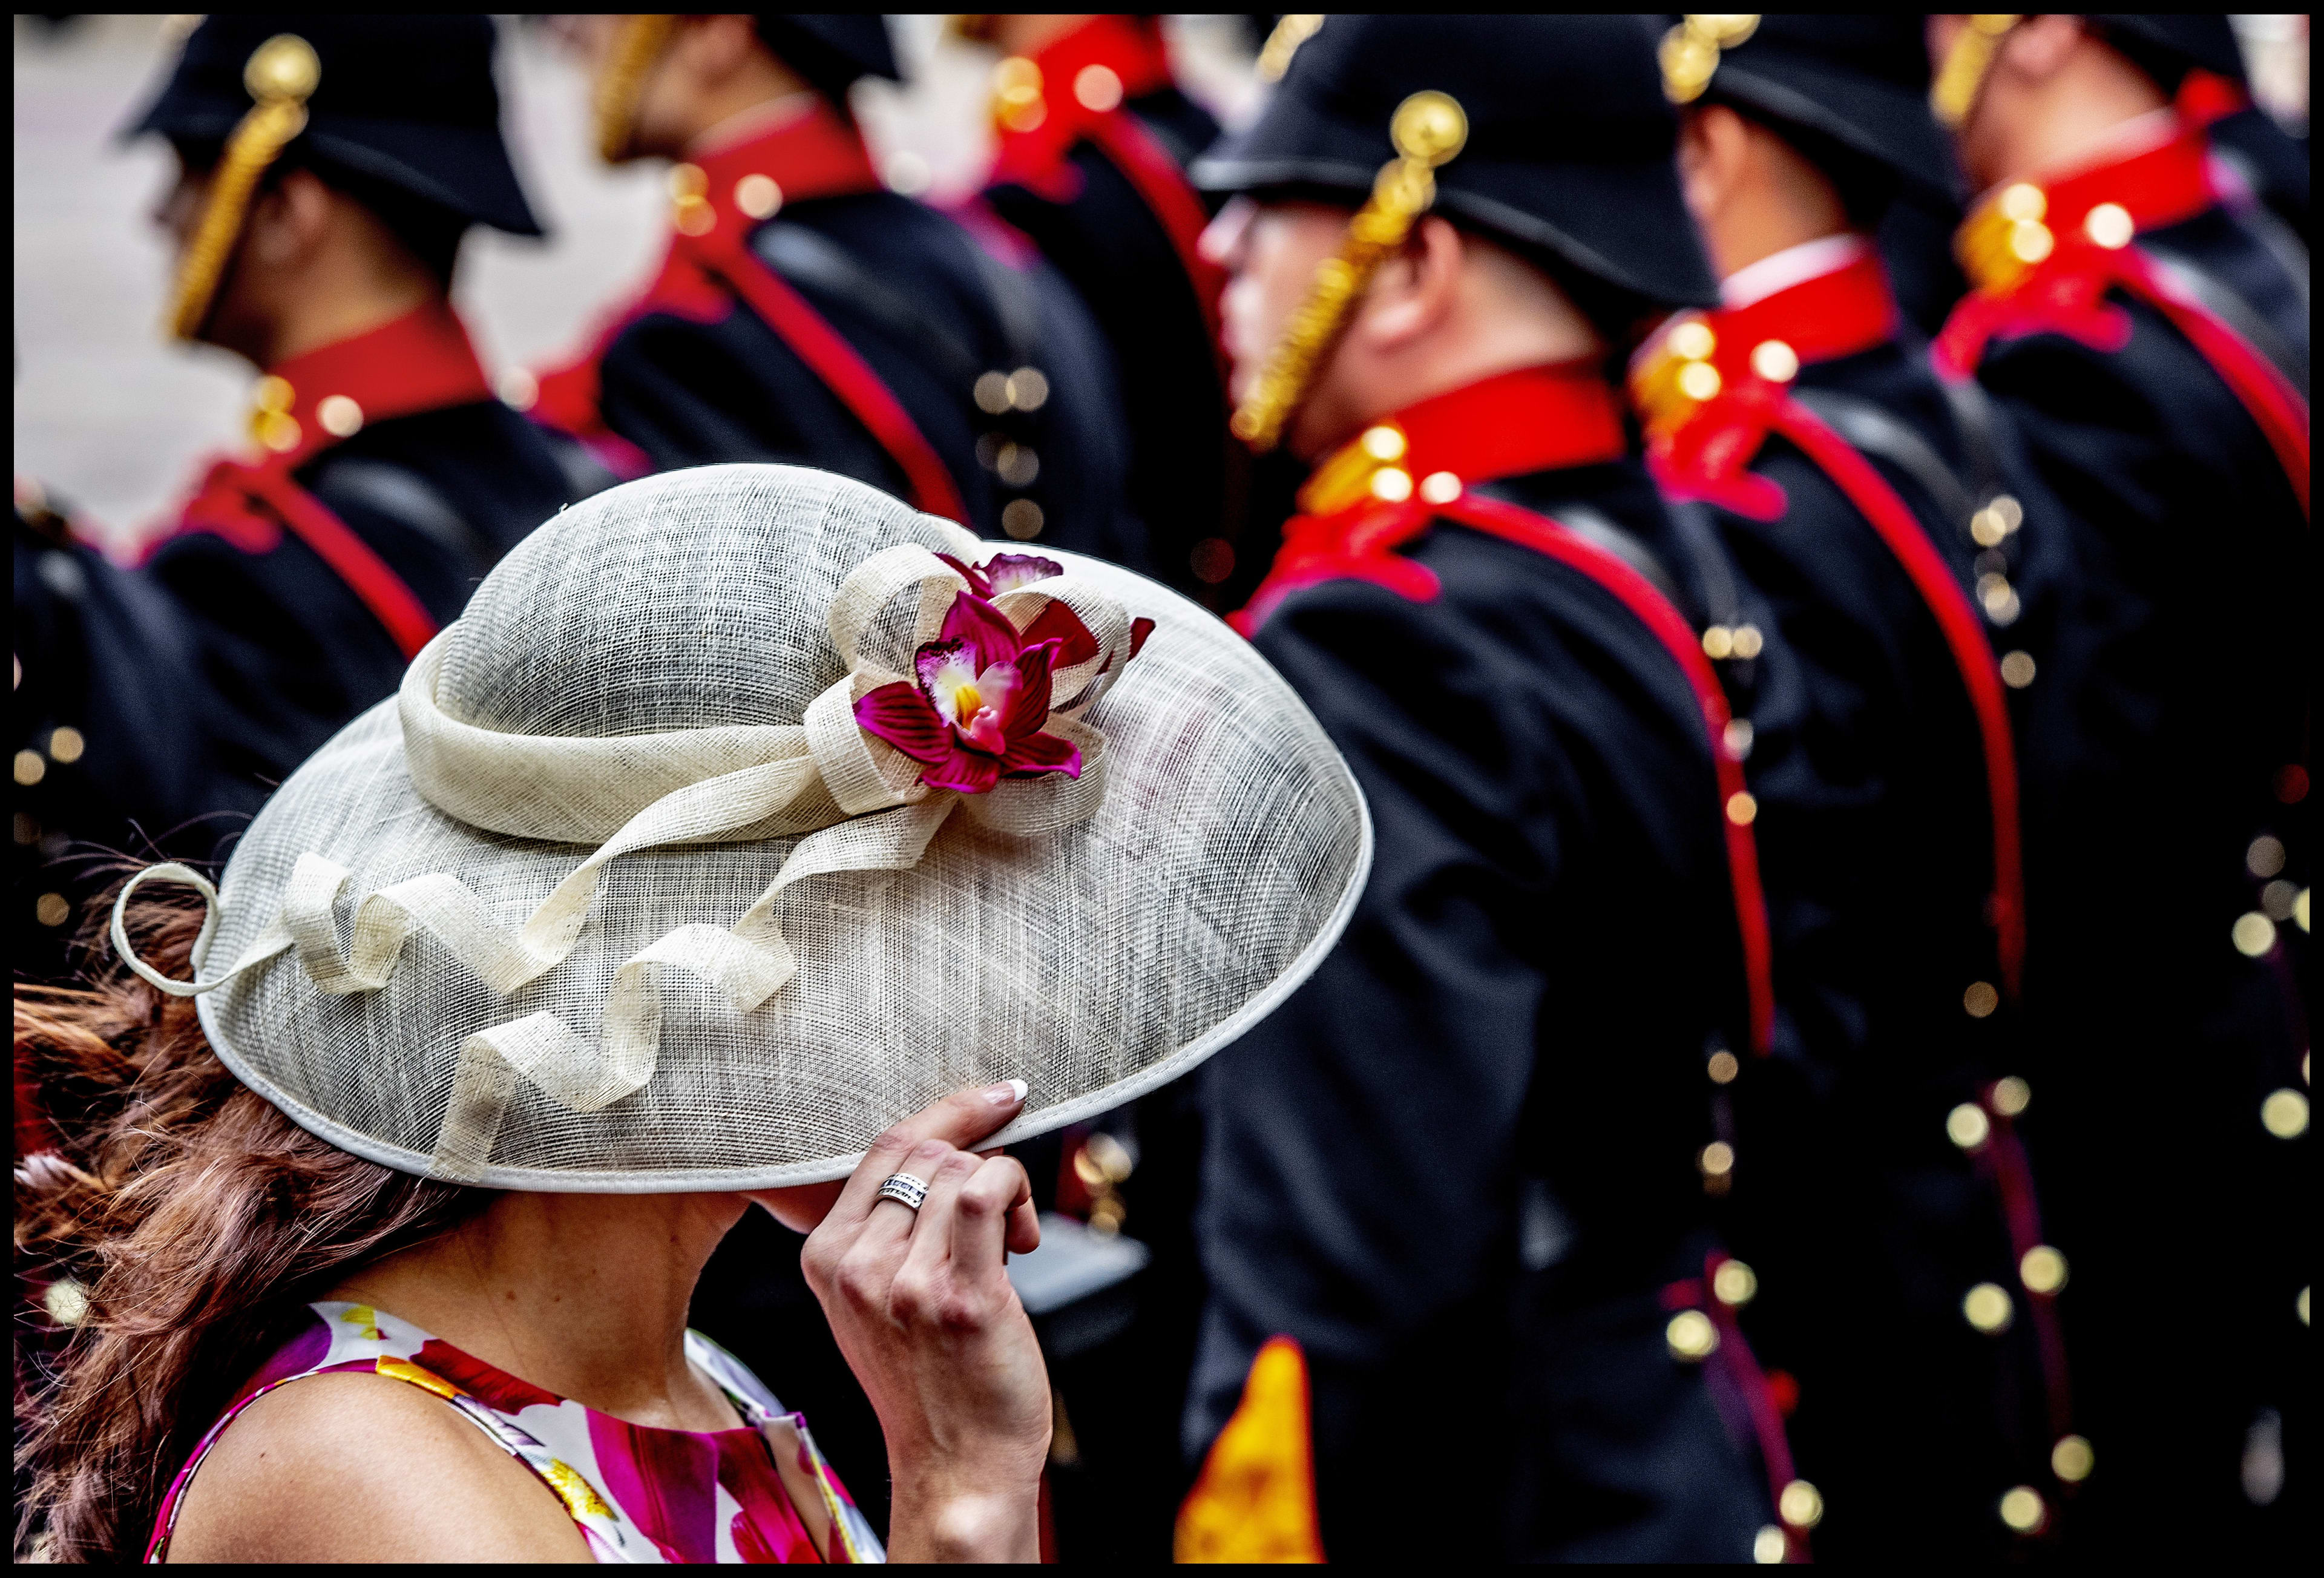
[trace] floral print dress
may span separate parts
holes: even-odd
[[[883,1547],[809,1437],[802,1415],[789,1414],[741,1362],[696,1332],[686,1333],[687,1358],[719,1386],[746,1422],[741,1428],[702,1433],[632,1425],[547,1391],[485,1364],[384,1311],[339,1301],[309,1305],[312,1319],[245,1384],[203,1437],[163,1498],[145,1560],[164,1561],[182,1495],[208,1453],[244,1407],[274,1389],[317,1374],[371,1371],[432,1391],[542,1480],[564,1505],[598,1562],[883,1562]],[[813,1486],[830,1531],[828,1555],[819,1551],[786,1485],[779,1462],[794,1465],[792,1482]]]

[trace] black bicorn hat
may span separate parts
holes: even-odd
[[[2175,93],[2190,69],[2204,69],[2241,84],[2246,79],[2246,69],[2237,41],[2226,14],[2087,14],[2083,19],[2150,77],[2167,93]]]
[[[1410,95],[1431,89],[1452,97],[1467,115],[1467,140],[1457,155],[1435,171],[1434,212],[1544,259],[1554,273],[1571,272],[1653,306],[1715,305],[1717,286],[1682,194],[1675,166],[1676,115],[1661,90],[1651,20],[1638,15],[1333,14],[1300,47],[1258,122],[1223,140],[1193,167],[1194,182],[1210,192],[1305,196],[1358,205],[1397,150],[1390,137],[1391,116]]]
[[[210,14],[190,33],[165,84],[123,135],[157,134],[184,145],[223,146],[255,102],[244,80],[245,67],[260,47],[277,35],[292,34],[310,46],[321,69],[306,105],[306,128],[282,154],[282,161],[387,186],[466,219],[519,235],[542,235],[501,134],[499,97],[493,73],[495,24],[483,14]]]
[[[1919,14],[1786,14],[1761,15],[1747,36],[1718,49],[1715,68],[1700,91],[1700,103],[1724,103],[1782,134],[1840,185],[1853,209],[1880,204],[1887,191],[1907,187],[1940,202],[1950,201],[1959,183],[1950,144],[1929,107],[1931,71],[1923,18]],[[1674,14],[1663,19],[1672,29],[1683,31],[1685,19]]]
[[[827,97],[844,105],[848,87],[865,75],[899,81],[900,75],[884,15],[878,14],[752,14],[761,38],[774,53]]]

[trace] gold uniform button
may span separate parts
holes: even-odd
[[[60,764],[72,764],[83,755],[86,746],[85,739],[79,731],[69,725],[57,727],[51,734],[48,748],[48,754]]]
[[[1975,1330],[1989,1335],[1997,1335],[2006,1331],[2014,1321],[2014,1303],[2006,1290],[1997,1284],[1987,1282],[1976,1285],[1964,1297],[1962,1306],[1964,1316]]]
[[[1673,1316],[1665,1327],[1666,1344],[1673,1357],[1682,1362],[1697,1363],[1709,1357],[1719,1347],[1720,1338],[1716,1327],[1707,1315],[1697,1310],[1682,1310]]]
[[[1766,381],[1777,383],[1787,383],[1798,374],[1800,361],[1794,350],[1783,340],[1770,339],[1760,343],[1753,351],[1750,361],[1754,373]]]
[[[2276,945],[2276,928],[2274,923],[2264,913],[2255,911],[2244,914],[2235,922],[2231,931],[2231,938],[2237,951],[2249,957],[2257,958],[2266,955]]]
[[[1964,1150],[1973,1150],[1985,1143],[1990,1133],[1990,1121],[1984,1110],[1973,1103],[1963,1103],[1951,1109],[1946,1120],[1946,1131],[1952,1142]]]
[[[1756,1274],[1748,1265],[1734,1259],[1721,1262],[1712,1276],[1712,1292],[1720,1303],[1731,1308],[1738,1308],[1749,1303],[1758,1290]]]
[[[973,397],[979,409],[988,414],[998,415],[1006,412],[1010,407],[1008,387],[1009,374],[995,369],[981,374],[973,386]]]
[[[14,760],[14,779],[18,785],[28,787],[39,784],[45,776],[47,766],[45,758],[37,751],[28,749],[16,752]]]
[[[1702,638],[1702,645],[1706,655],[1715,660],[1723,660],[1730,656],[1734,649],[1734,632],[1726,626],[1714,624],[1706,628]]]
[[[1764,636],[1756,625],[1747,623],[1735,627],[1732,638],[1733,655],[1739,660],[1749,660],[1759,654],[1764,646]]]
[[[2289,881],[2279,879],[2266,884],[2261,893],[2261,911],[2276,923],[2294,918],[2299,911],[2299,890]]]
[[[288,413],[294,401],[296,392],[289,382],[278,375],[270,374],[261,378],[254,387],[252,398],[254,408],[261,412]]]
[[[1757,808],[1756,798],[1748,791],[1738,791],[1728,798],[1725,811],[1730,822],[1739,826],[1748,826],[1755,820]]]
[[[1788,1538],[1780,1526],[1769,1525],[1761,1527],[1755,1537],[1753,1548],[1754,1562],[1758,1564],[1779,1564],[1786,1561],[1789,1549]]]
[[[1413,479],[1409,472],[1396,466],[1388,466],[1375,473],[1371,479],[1370,490],[1374,496],[1385,502],[1400,503],[1409,498],[1414,491]]]
[[[1436,471],[1425,477],[1419,486],[1420,496],[1426,502],[1434,504],[1449,503],[1462,495],[1463,484],[1457,475],[1448,471]]]
[[[1043,512],[1038,505],[1031,500],[1020,498],[1010,502],[1001,512],[1001,526],[1010,538],[1019,540],[1028,540],[1038,536],[1045,523]]]
[[[1402,431],[1393,426],[1379,425],[1367,429],[1361,436],[1360,443],[1364,453],[1373,460],[1385,464],[1392,463],[1402,459],[1406,450],[1406,440]]]
[[[1117,72],[1102,64],[1093,64],[1083,69],[1075,77],[1073,88],[1076,100],[1092,112],[1102,114],[1111,112],[1121,104],[1124,95],[1124,86]]]
[[[2068,1278],[2067,1260],[2058,1250],[2047,1245],[2036,1245],[2022,1257],[2019,1268],[2022,1282],[2030,1292],[2043,1296],[2052,1296],[2064,1287]]]
[[[2039,222],[2046,216],[2046,197],[2040,188],[2026,182],[2018,182],[2006,189],[1998,198],[1999,209],[2004,217],[2021,223]]]
[[[2010,1075],[1997,1081],[1987,1096],[1992,1110],[1998,1114],[2014,1119],[2021,1115],[2030,1104],[2030,1084],[2021,1077]]]
[[[1754,744],[1755,728],[1749,719],[1729,719],[1722,730],[1722,741],[1731,760],[1739,762],[1747,759]]]
[[[361,429],[365,419],[358,401],[342,394],[335,394],[323,399],[317,407],[317,420],[325,430],[340,438],[350,437]]]
[[[2046,1507],[2040,1494],[2031,1487],[2022,1485],[2012,1488],[2001,1497],[1998,1508],[2000,1518],[2010,1529],[2019,1534],[2033,1534],[2040,1529],[2046,1518]]]
[[[2285,847],[2280,840],[2272,835],[2263,835],[2253,841],[2246,850],[2246,866],[2253,876],[2262,879],[2274,878],[2282,870],[2285,860]]]
[[[1720,1177],[1731,1173],[1735,1163],[1735,1151],[1727,1142],[1715,1140],[1703,1147],[1698,1157],[1698,1166],[1705,1177]]]
[[[1707,1074],[1712,1083],[1722,1085],[1734,1082],[1739,1072],[1739,1060],[1729,1051],[1722,1049],[1711,1055],[1707,1062]]]
[[[2069,1435],[2060,1438],[2053,1447],[2051,1456],[2052,1472],[2061,1481],[2070,1484],[2079,1483],[2087,1479],[2094,1468],[2094,1452],[2087,1439],[2078,1435]]]
[[[703,198],[707,189],[707,176],[700,167],[690,162],[682,161],[672,166],[666,178],[668,189],[673,201],[681,203]]]
[[[2117,250],[2127,245],[2135,234],[2135,226],[2131,216],[2121,205],[2108,202],[2098,205],[2089,211],[2084,221],[2084,232],[2094,244],[2107,250]]]
[[[1784,1522],[1795,1529],[1809,1529],[1819,1524],[1824,1513],[1823,1499],[1815,1486],[1803,1479],[1794,1479],[1784,1486],[1778,1498],[1777,1510]]]
[[[1996,1011],[1999,1003],[1999,992],[1989,983],[1980,980],[1973,982],[1965,989],[1962,1001],[1965,1011],[1973,1019],[1983,1019],[1988,1017]]]
[[[779,211],[783,202],[783,194],[779,182],[763,173],[752,172],[739,179],[734,189],[734,201],[738,209],[751,218],[763,220],[770,217]]]
[[[1009,407],[1028,413],[1039,410],[1049,398],[1050,385],[1046,374],[1037,367],[1025,366],[1008,375],[1003,386]]]
[[[2035,660],[2023,650],[2015,650],[2006,654],[1999,661],[1999,671],[2004,683],[2011,688],[2023,689],[2033,684],[2037,669]]]
[[[1723,382],[1716,368],[1706,362],[1689,362],[1679,374],[1677,382],[1680,391],[1690,399],[1702,403],[1718,396]]]
[[[1674,328],[1668,342],[1671,350],[1683,359],[1700,361],[1711,355],[1716,347],[1715,335],[1709,326],[1699,319],[1689,319]]]
[[[71,903],[60,893],[50,892],[40,895],[35,904],[35,918],[42,926],[49,927],[60,927],[70,918]]]
[[[2262,1103],[2261,1112],[2263,1124],[2272,1135],[2281,1140],[2291,1140],[2303,1135],[2310,1124],[2310,1101],[2303,1093],[2287,1087],[2272,1092]]]

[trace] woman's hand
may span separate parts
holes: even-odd
[[[1014,1082],[956,1093],[899,1124],[876,1140],[804,1248],[803,1266],[844,1352],[879,1416],[887,1442],[894,1486],[890,1540],[893,1560],[1038,1560],[1038,1488],[1049,1442],[1051,1407],[1047,1372],[1032,1328],[1004,1269],[1004,1250],[1030,1250],[1040,1239],[1023,1167],[1004,1155],[979,1156],[967,1149],[1018,1114],[1025,1092]],[[877,1193],[889,1176],[901,1173],[923,1181],[927,1195],[918,1211]]]

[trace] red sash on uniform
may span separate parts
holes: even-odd
[[[1223,272],[1200,255],[1198,240],[1209,219],[1207,211],[1178,164],[1126,106],[1130,100],[1173,87],[1174,79],[1156,16],[1104,14],[1056,39],[1028,58],[1039,72],[1039,99],[1005,106],[998,124],[1000,149],[989,182],[1019,185],[1054,202],[1067,202],[1078,194],[1078,175],[1067,160],[1074,147],[1084,139],[1099,148],[1126,178],[1166,231],[1197,297],[1216,347]]]
[[[1975,289],[1955,309],[1932,348],[1939,375],[1960,380],[1973,375],[1991,340],[2043,332],[2061,334],[2099,351],[2120,350],[2131,332],[2128,316],[2105,298],[2116,288],[2160,310],[2189,339],[2252,416],[2270,443],[2306,514],[2310,507],[2309,403],[2261,352],[2169,276],[2134,240],[2136,234],[2183,222],[2216,205],[2200,115],[2215,109],[2205,84],[2190,101],[2197,117],[2159,111],[2150,126],[2131,126],[2132,146],[2112,148],[2102,160],[2051,178],[2006,183],[1981,201],[1957,234],[1955,245]]]
[[[222,458],[213,462],[172,527],[146,546],[146,555],[171,537],[199,531],[217,535],[247,553],[263,553],[276,546],[285,527],[321,558],[377,619],[409,659],[437,633],[434,619],[404,581],[365,541],[294,478],[293,471],[370,422],[488,400],[493,394],[464,327],[447,303],[431,303],[375,328],[291,358],[270,370],[252,426],[263,457],[254,460]]]
[[[1915,515],[1868,459],[1792,395],[1792,378],[1798,366],[1859,353],[1889,342],[1897,330],[1897,311],[1878,258],[1867,247],[1849,263],[1743,307],[1676,318],[1639,352],[1632,379],[1649,426],[1648,459],[1657,481],[1673,497],[1702,499],[1753,519],[1774,520],[1787,507],[1779,484],[1748,469],[1768,433],[1779,433],[1799,448],[1864,516],[1905,572],[1944,638],[1978,723],[1987,788],[1994,878],[1990,909],[2003,985],[2015,999],[2022,987],[2025,928],[2018,773],[2006,697],[1995,656],[1972,604]],[[1690,363],[1702,363],[1716,374],[1707,399],[1696,400],[1681,386]],[[1708,355],[1682,355],[1695,328],[1710,332]]]
[[[1769,932],[1739,759],[1728,743],[1729,707],[1695,631],[1663,594],[1623,559],[1536,512],[1467,491],[1471,483],[1618,460],[1628,449],[1618,401],[1591,359],[1512,372],[1435,397],[1377,422],[1318,467],[1299,498],[1303,512],[1286,526],[1284,547],[1250,604],[1230,620],[1245,635],[1253,634],[1290,591],[1333,579],[1365,579],[1417,602],[1434,599],[1441,586],[1433,571],[1397,552],[1442,516],[1541,552],[1581,571],[1618,600],[1664,646],[1684,676],[1703,719],[1719,787],[1721,824],[1745,968],[1753,1047],[1764,1054],[1771,1044],[1774,1008]]]
[[[753,227],[786,202],[877,190],[881,186],[859,132],[818,97],[810,107],[770,131],[699,153],[672,173],[679,197],[669,251],[653,283],[602,332],[587,356],[540,377],[535,416],[604,448],[613,438],[599,411],[599,364],[618,334],[643,315],[662,311],[702,322],[718,322],[739,299],[769,326],[865,428],[902,471],[915,507],[965,523],[968,514],[949,471],[896,396],[851,344],[794,288],[752,253],[747,241]],[[642,470],[643,457],[632,455],[629,471]]]

